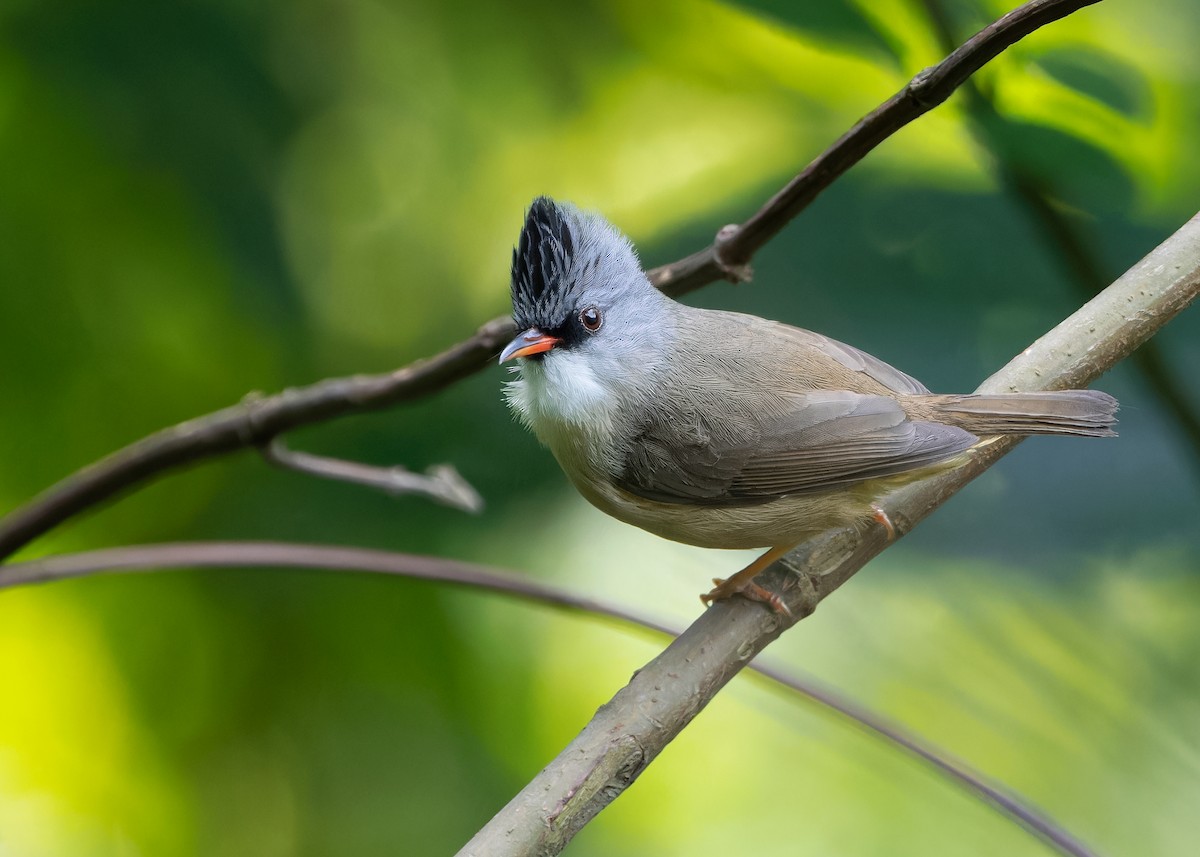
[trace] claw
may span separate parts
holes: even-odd
[[[700,596],[702,602],[707,606],[715,601],[727,599],[735,595],[741,595],[749,599],[767,604],[775,613],[791,618],[793,615],[778,593],[772,591],[754,582],[754,578],[758,573],[788,551],[789,548],[777,548],[769,551],[742,571],[728,579],[713,578],[714,589]]]
[[[884,528],[888,543],[894,541],[897,537],[897,532],[895,527],[887,514],[882,507],[873,502],[870,507],[873,513],[873,519]]]

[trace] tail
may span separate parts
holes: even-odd
[[[960,427],[976,435],[1024,434],[1068,435],[1098,437],[1117,436],[1113,428],[1118,401],[1106,393],[1089,390],[1069,390],[1021,393],[930,396],[930,404],[939,421]]]

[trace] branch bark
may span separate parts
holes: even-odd
[[[886,545],[880,527],[855,543],[842,531],[834,531],[804,545],[765,572],[759,580],[782,595],[793,616],[785,617],[741,598],[715,604],[600,709],[585,729],[459,852],[460,857],[493,857],[558,854],[576,833],[631,784],[656,756],[752,658],[845,582]],[[1200,215],[1196,216],[1119,280],[1015,358],[978,388],[980,392],[1082,388],[1127,356],[1200,294]],[[902,535],[1017,444],[1006,437],[987,445],[957,469],[904,487],[879,501]]]
[[[0,520],[0,561],[70,518],[165,473],[216,456],[266,444],[288,430],[352,413],[380,409],[436,392],[485,367],[516,332],[510,319],[502,316],[485,324],[470,338],[433,357],[386,374],[330,379],[267,397],[252,396],[240,404],[157,432],[75,472]],[[724,227],[708,248],[649,272],[652,281],[669,294],[680,295],[722,278],[746,279],[752,256],[825,189],[892,134],[949,97],[971,74],[1027,34],[1098,0],[1031,0],[982,30],[938,64],[921,72],[902,90],[865,117],[794,178],[743,225]]]

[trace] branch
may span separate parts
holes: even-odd
[[[68,519],[164,473],[212,457],[267,443],[278,435],[301,426],[416,399],[446,387],[484,368],[515,333],[511,320],[503,316],[487,323],[472,337],[433,357],[387,374],[330,379],[268,397],[260,396],[232,407],[154,433],[70,475],[0,520],[0,561]],[[1098,0],[1032,0],[984,29],[940,63],[918,74],[906,87],[859,122],[741,226],[723,227],[712,245],[677,262],[649,271],[652,281],[669,294],[679,295],[721,278],[745,278],[751,257],[819,194],[890,135],[946,99],[971,74],[1025,35]]]
[[[614,620],[675,638],[680,631],[615,603],[586,597],[503,570],[458,561],[359,548],[270,542],[204,542],[149,545],[73,553],[0,567],[0,589],[117,571],[156,571],[168,568],[282,567],[368,572],[452,584],[499,593],[532,602]],[[1001,815],[1045,839],[1064,855],[1093,857],[1084,846],[1026,802],[975,773],[946,752],[910,734],[879,715],[810,680],[769,665],[751,663],[748,668],[768,680],[793,691],[851,721],[892,745],[913,755],[948,776]]]
[[[407,495],[418,495],[466,512],[477,513],[483,510],[484,500],[451,464],[432,465],[424,474],[418,474],[399,466],[381,467],[308,453],[289,449],[281,438],[277,437],[260,447],[260,452],[266,461],[282,468],[321,478],[351,483],[381,490],[394,496]]]
[[[601,708],[585,729],[464,847],[459,856],[548,855],[558,854],[576,833],[622,792],[735,674],[772,641],[812,610],[886,546],[881,528],[873,528],[857,543],[844,531],[833,531],[805,544],[766,571],[759,581],[781,595],[792,616],[783,616],[742,598],[715,604]],[[1200,215],[1196,216],[1128,273],[980,385],[979,392],[1081,388],[1125,358],[1200,294]],[[966,463],[951,471],[906,486],[881,499],[880,504],[903,534],[1017,444],[1015,439],[1005,437],[978,449]]]
[[[784,187],[744,224],[724,226],[711,246],[680,261],[650,271],[652,281],[670,295],[680,295],[716,279],[730,278],[736,281],[748,278],[750,258],[833,182],[894,133],[943,102],[977,70],[1027,34],[1100,0],[1033,0],[1004,15],[962,44],[940,63],[919,73],[901,90],[861,120]]]

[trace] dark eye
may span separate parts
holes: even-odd
[[[594,333],[600,329],[603,321],[602,315],[597,307],[591,306],[581,311],[579,315],[580,322],[587,331]]]

